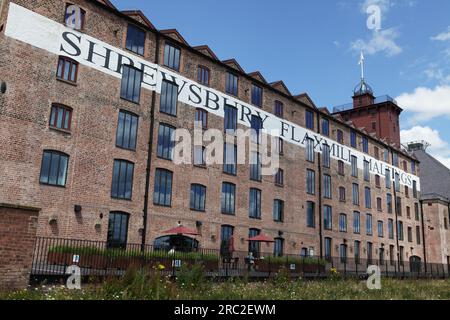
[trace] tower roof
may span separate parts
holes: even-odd
[[[366,94],[369,94],[373,96],[373,91],[370,85],[363,79],[361,79],[360,83],[356,86],[353,92],[354,92],[354,96],[358,96]]]

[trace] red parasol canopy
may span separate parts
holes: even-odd
[[[165,234],[169,234],[186,235],[198,235],[200,234],[196,231],[183,226],[179,226],[175,228],[168,230],[162,232]]]
[[[269,237],[262,234],[259,235],[248,239],[247,240],[247,241],[264,242],[270,243],[275,242],[274,239]]]

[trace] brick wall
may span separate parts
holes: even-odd
[[[0,204],[0,289],[14,289],[25,288],[28,284],[32,261],[32,257],[36,235],[37,225],[37,218],[39,213],[39,209],[11,206]]]

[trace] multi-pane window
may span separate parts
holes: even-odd
[[[412,228],[413,227],[409,227],[408,226],[407,231],[408,242],[412,242],[413,241]]]
[[[251,103],[259,107],[262,107],[263,93],[263,89],[260,87],[254,84],[252,84],[251,91]]]
[[[205,152],[206,148],[203,146],[199,145],[195,145],[194,148],[193,152],[194,164],[195,166],[199,166],[203,167],[206,166],[206,156]]]
[[[388,149],[384,149],[384,162],[389,163],[389,151]]]
[[[120,111],[119,114],[117,130],[116,135],[116,146],[122,148],[129,150],[136,150],[137,133],[138,125],[138,117],[135,115],[125,111]]]
[[[344,142],[344,135],[342,130],[338,129],[337,132],[337,139],[338,143],[343,144]]]
[[[352,200],[354,205],[359,205],[359,185],[355,183],[353,183],[352,186]]]
[[[281,222],[283,221],[284,217],[284,201],[277,199],[274,200],[273,211],[273,217],[274,221]]]
[[[389,239],[394,239],[394,224],[393,219],[388,219],[388,235]]]
[[[164,55],[164,65],[170,68],[178,71],[180,67],[180,49],[172,45],[172,44],[167,43],[165,44]]]
[[[323,176],[324,192],[324,198],[332,199],[332,193],[331,189],[332,187],[331,180],[331,176],[327,175],[325,175]]]
[[[341,202],[345,202],[346,200],[346,191],[345,187],[341,186],[339,188],[339,199]]]
[[[339,231],[342,232],[347,232],[347,215],[345,214],[340,214],[339,219]]]
[[[308,110],[306,110],[305,113],[305,118],[306,128],[309,129],[314,130],[314,113],[312,111]]]
[[[134,164],[128,161],[122,160],[114,160],[113,176],[112,180],[111,197],[118,199],[131,200],[132,194],[133,179],[134,169]]]
[[[283,186],[284,184],[284,171],[282,169],[278,169],[277,173],[275,175],[275,184],[279,186]]]
[[[262,173],[262,168],[261,155],[257,152],[252,152],[251,154],[250,173],[250,179],[256,181],[260,181],[262,180],[262,176],[261,171]]]
[[[371,235],[373,234],[373,230],[372,225],[373,227],[372,220],[372,215],[370,214],[366,214],[366,233],[367,235]]]
[[[354,255],[355,263],[358,264],[360,263],[360,252],[361,250],[360,241],[356,240],[355,242],[354,240]]]
[[[118,248],[122,249],[126,248],[127,243],[127,239],[129,219],[129,215],[125,213],[121,212],[111,212],[109,215],[108,229],[107,240],[107,248]]]
[[[235,175],[237,174],[237,146],[233,144],[228,143],[224,143],[224,162],[223,171],[228,174]]]
[[[402,206],[401,197],[397,196],[396,198],[396,202],[395,207],[397,215],[402,216]]]
[[[332,254],[332,239],[327,237],[325,238],[324,249],[325,259],[330,260],[331,260]]]
[[[198,184],[191,184],[190,204],[190,208],[193,210],[198,211],[205,211],[206,197],[206,187],[202,185]]]
[[[307,168],[306,185],[306,189],[308,194],[313,195],[315,194],[315,171],[308,169]]]
[[[139,103],[140,99],[142,78],[142,71],[136,68],[129,65],[123,65],[122,68],[121,94],[121,98],[128,100],[135,103]]]
[[[197,108],[195,111],[195,122],[199,124],[200,124],[201,128],[203,129],[207,129],[208,127],[208,113],[207,111],[203,109]]]
[[[384,234],[383,221],[379,220],[377,223],[378,238],[379,237],[381,238],[384,237]]]
[[[331,163],[330,156],[331,158],[330,150],[330,146],[326,144],[323,145],[322,156],[323,166],[327,168],[330,168],[330,161]]]
[[[307,227],[314,228],[315,228],[315,203],[310,201],[308,201],[307,204],[307,213],[306,218],[307,216],[307,223],[306,221]]]
[[[394,180],[395,190],[396,192],[400,192],[400,175],[397,173],[395,173],[395,182]]]
[[[139,55],[144,55],[145,42],[146,34],[144,31],[137,27],[133,25],[128,25],[127,35],[126,42],[126,49],[127,49]]]
[[[357,148],[357,136],[355,131],[353,130],[351,130],[350,135],[350,141],[351,147],[356,148]]]
[[[43,154],[40,176],[40,183],[48,185],[64,187],[66,183],[67,177],[67,172],[69,156],[63,153],[55,151],[45,150]]]
[[[85,23],[86,11],[77,6],[71,4],[67,4],[66,7],[65,14],[65,18],[64,23],[65,21],[66,26],[70,27],[76,30],[80,30],[84,28]]]
[[[173,172],[163,169],[156,169],[154,188],[154,198],[153,200],[155,205],[171,206],[172,194],[172,188]]]
[[[364,173],[364,180],[368,182],[370,181],[370,164],[369,162],[364,160],[364,167],[363,165],[364,171],[363,169]]]
[[[252,141],[259,144],[261,142],[262,136],[262,132],[263,124],[262,120],[259,116],[253,115],[251,117],[251,125],[252,133],[251,131]]]
[[[280,238],[275,238],[274,247],[274,255],[275,257],[279,257],[283,256],[284,252],[284,239]]]
[[[402,221],[398,221],[397,225],[397,229],[398,239],[401,241],[405,240],[404,239],[403,227],[403,223]]]
[[[388,189],[392,188],[391,187],[391,173],[389,169],[385,169],[385,187]]]
[[[224,108],[224,130],[227,131],[229,130],[233,132],[237,129],[237,108],[226,105]]]
[[[72,109],[69,108],[64,106],[60,105],[53,104],[51,109],[50,122],[50,127],[53,128],[65,130],[70,130],[71,125]]]
[[[353,232],[356,234],[360,234],[360,224],[361,226],[360,219],[360,212],[355,211],[353,214]]]
[[[341,244],[339,247],[339,251],[340,259],[341,263],[345,263],[344,264],[347,262],[347,245],[345,244]]]
[[[315,160],[314,144],[314,140],[310,138],[307,138],[306,141],[306,160],[312,162],[316,161]]]
[[[250,191],[249,200],[250,198],[249,205],[249,217],[252,218],[260,219],[261,217],[261,190],[253,188],[251,188]]]
[[[209,86],[210,82],[210,70],[206,67],[202,66],[198,66],[198,70],[197,77],[198,82],[204,85]]]
[[[392,156],[393,158],[393,165],[397,167],[399,166],[399,158],[397,153],[395,152],[394,151]]]
[[[274,106],[274,112],[277,117],[282,118],[283,118],[284,112],[284,108],[283,103],[279,101],[275,101]]]
[[[392,195],[388,193],[386,199],[386,204],[388,213],[392,213],[393,212],[392,207]]]
[[[330,130],[329,120],[327,119],[322,119],[321,128],[322,131],[321,131],[323,135],[328,136],[329,136],[330,132],[329,130]]]
[[[356,156],[351,156],[351,164],[352,176],[354,177],[358,177],[358,160]]]
[[[171,160],[172,160],[173,156],[173,155],[175,128],[169,125],[161,123],[159,126],[158,135],[157,156],[164,159]]]
[[[58,79],[71,82],[74,83],[77,81],[78,67],[78,63],[74,60],[67,57],[61,56],[58,61],[57,76]]]
[[[367,137],[363,137],[362,140],[363,151],[364,153],[368,153],[369,151],[369,144],[368,139]]]
[[[226,78],[226,93],[236,96],[238,95],[238,76],[235,75],[235,74],[228,72],[227,71]]]
[[[221,206],[221,211],[223,214],[234,215],[235,213],[235,197],[236,187],[234,184],[225,182],[222,185]]]
[[[381,180],[379,175],[377,175],[379,174],[375,175],[375,184],[377,188],[380,188],[381,186]]]
[[[220,250],[221,256],[229,257],[231,253],[230,250],[230,242],[233,236],[234,232],[234,227],[229,225],[222,225],[221,228],[221,239]]]
[[[369,209],[371,208],[371,189],[369,187],[365,187],[365,207]]]
[[[419,206],[419,204],[418,203],[414,203],[415,219],[417,221],[421,220],[420,219]]]
[[[332,230],[332,210],[331,206],[325,205],[324,208],[324,228],[327,230]]]
[[[376,201],[377,205],[377,210],[381,212],[382,210],[382,199],[379,197],[377,197],[377,203]]]
[[[420,227],[418,226],[416,226],[416,241],[419,246],[421,243],[421,236]]]
[[[338,174],[341,175],[345,175],[345,166],[343,161],[341,160],[339,160],[338,163]]]
[[[160,112],[175,116],[177,115],[178,88],[178,85],[175,84],[171,82],[164,80],[163,79],[161,87],[160,108]]]
[[[249,241],[248,252],[253,254],[254,257],[259,257],[260,253],[260,243],[255,241]],[[259,235],[260,235],[261,231],[258,229],[251,228],[250,230],[249,228],[249,238],[255,237]]]

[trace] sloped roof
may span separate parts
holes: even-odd
[[[450,169],[448,168],[440,162],[425,151],[423,150],[417,150],[412,153],[420,162],[420,174],[421,194],[435,194],[440,195],[450,200]]]
[[[243,69],[235,59],[228,59],[221,62],[243,73],[245,73],[245,71]]]
[[[292,95],[291,93],[285,84],[282,80],[278,80],[280,81],[277,81],[270,83],[270,87],[271,86],[276,89],[281,91],[290,96]]]
[[[248,75],[253,78],[256,79],[257,79],[262,82],[266,84],[267,84],[267,82],[260,72],[258,71],[254,71],[256,72],[249,73]]]
[[[211,50],[209,46],[205,45],[199,45],[201,46],[196,46],[192,48],[197,50],[207,55],[216,60],[219,60],[215,53]]]
[[[138,10],[127,10],[123,11],[120,11],[124,14],[128,16],[154,30],[156,30],[156,29],[152,23],[150,21],[145,15],[142,11]]]
[[[113,9],[118,9],[110,2],[112,1],[106,0],[97,0],[97,1],[106,5]]]
[[[293,97],[295,98],[295,99],[300,101],[308,105],[313,108],[318,109],[317,107],[307,93],[302,93]]]
[[[175,29],[164,29],[166,30],[161,30],[159,31],[163,34],[171,37],[188,46],[190,46],[189,45],[182,35]]]

